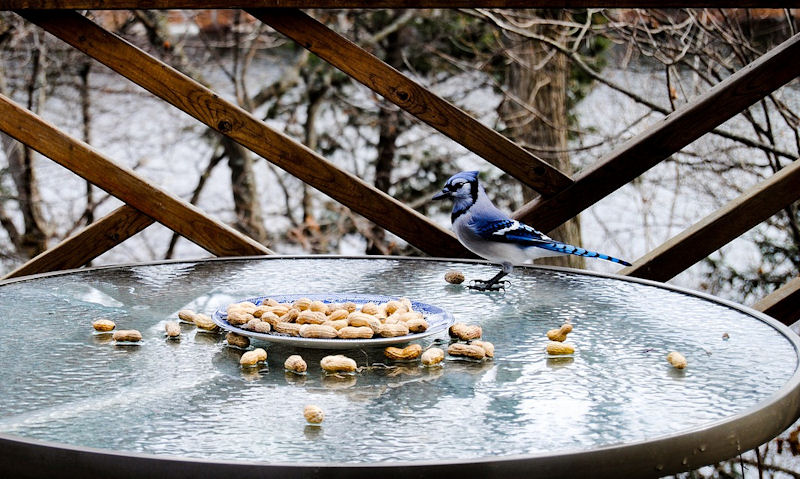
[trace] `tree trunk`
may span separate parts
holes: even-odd
[[[18,237],[18,251],[24,258],[31,258],[47,250],[47,225],[41,210],[41,199],[33,163],[34,151],[25,146],[21,148],[13,148],[8,156],[8,162],[17,193],[17,198],[24,225],[24,232]],[[28,97],[27,108],[34,113],[38,113],[44,104],[46,93],[46,67],[44,63],[46,56],[46,46],[40,38],[32,50],[32,73],[30,82],[28,86]]]
[[[391,176],[395,162],[395,156],[397,147],[396,142],[401,131],[400,124],[403,118],[399,109],[386,100],[382,100],[378,115],[379,137],[377,148],[377,156],[375,164],[375,176],[374,185],[379,191],[388,192],[391,185]],[[372,255],[381,255],[390,254],[392,249],[390,245],[386,243],[386,233],[384,229],[376,225],[372,225],[367,240],[366,253]],[[395,68],[402,68],[402,47],[399,36],[399,31],[394,31],[386,37],[387,46],[385,62]]]
[[[535,148],[535,154],[568,175],[573,173],[567,148],[568,119],[567,102],[567,93],[569,73],[567,58],[542,43],[519,37],[513,37],[509,55],[513,58],[507,70],[506,88],[513,97],[505,99],[500,108],[500,114],[506,124],[508,136],[512,139]],[[578,246],[582,245],[579,218],[577,217],[548,233],[552,238]],[[568,255],[538,260],[544,264],[582,268],[586,265],[583,257]],[[554,26],[536,24],[537,33],[558,39],[564,30]],[[544,18],[563,19],[563,13],[559,10],[545,10],[540,12]],[[523,191],[523,199],[526,203],[536,196],[535,192],[526,187]]]
[[[262,244],[267,244],[267,232],[264,225],[262,211],[256,189],[253,167],[253,161],[249,154],[248,150],[228,137],[224,137],[222,142],[231,172],[232,191],[234,202],[234,207],[237,220],[234,227]]]

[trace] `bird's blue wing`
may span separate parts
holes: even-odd
[[[533,247],[540,248],[563,254],[570,254],[579,256],[599,258],[627,266],[631,266],[628,262],[614,257],[557,241],[529,226],[512,219],[511,218],[487,221],[479,221],[474,224],[474,229],[477,234],[488,241],[493,241],[517,244],[521,247]]]
[[[476,221],[474,227],[475,232],[484,239],[492,241],[515,243],[535,245],[548,242],[554,242],[551,238],[529,226],[512,219],[504,219],[485,221]]]

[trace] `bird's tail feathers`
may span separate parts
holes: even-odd
[[[630,263],[621,259],[604,254],[588,250],[571,245],[562,243],[549,243],[547,244],[536,245],[538,247],[561,253],[587,257],[597,258],[620,264],[624,266],[631,266]]]

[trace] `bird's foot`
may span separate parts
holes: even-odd
[[[471,280],[471,284],[467,285],[468,289],[480,291],[498,291],[506,289],[506,285],[510,285],[510,282],[506,280],[495,281],[487,280]]]

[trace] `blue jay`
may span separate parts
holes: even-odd
[[[599,258],[630,267],[628,262],[603,254],[591,251],[554,240],[531,227],[513,219],[495,207],[479,183],[477,170],[458,173],[448,179],[442,191],[433,196],[435,200],[449,198],[453,199],[451,218],[453,229],[459,241],[468,249],[482,258],[502,265],[502,270],[489,280],[475,280],[470,288],[482,291],[502,289],[505,282],[500,280],[512,272],[514,264],[519,264],[531,259],[568,254]]]

